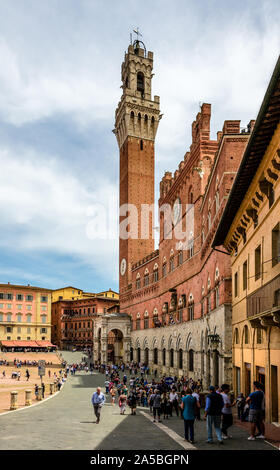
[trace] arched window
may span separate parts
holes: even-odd
[[[166,364],[166,350],[165,347],[162,351],[162,363],[164,367]]]
[[[194,351],[191,349],[190,348],[189,355],[189,370],[190,372],[194,371]]]
[[[170,367],[174,367],[174,349],[171,349],[170,352]]]
[[[141,288],[141,284],[140,273],[138,273],[136,279],[136,289],[140,289]]]
[[[167,267],[166,262],[164,262],[162,268],[162,275],[164,278],[167,274]]]
[[[178,256],[178,265],[182,265],[183,263],[183,250],[180,250]]]
[[[146,328],[144,329],[149,328],[149,315],[147,311],[145,311],[144,316],[144,328]]]
[[[143,96],[144,94],[144,74],[142,72],[138,72],[137,75],[137,91],[139,91]]]
[[[156,347],[154,350],[154,356],[153,360],[154,364],[158,364],[158,350]]]
[[[235,336],[234,334],[235,340],[235,344],[239,344],[239,332],[237,327],[235,330]]]
[[[136,329],[139,330],[140,330],[141,326],[141,323],[140,314],[138,311],[136,321]]]
[[[140,149],[142,152],[143,148],[143,141],[141,138],[140,143]]]
[[[158,265],[157,262],[154,266],[153,271],[153,281],[156,282],[158,281]]]
[[[150,285],[149,284],[149,272],[146,268],[144,276],[144,286]]]
[[[181,349],[179,349],[178,354],[178,367],[179,369],[183,369],[183,350]]]
[[[247,325],[245,325],[244,330],[244,342],[245,344],[249,344],[249,330]]]

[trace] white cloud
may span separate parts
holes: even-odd
[[[116,255],[118,244],[118,238],[93,240],[88,237],[87,227],[93,218],[90,209],[102,203],[104,211],[101,215],[101,224],[106,227],[116,216],[114,209],[117,205],[117,185],[112,185],[102,176],[95,174],[92,188],[84,189],[83,182],[78,180],[53,158],[41,154],[39,161],[38,156],[31,151],[22,152],[21,156],[12,154],[6,149],[0,148],[0,185],[1,189],[0,198],[1,223],[3,233],[8,229],[13,236],[1,239],[1,246],[24,253],[29,252],[49,252],[76,257],[79,261],[95,268],[97,273],[102,271],[104,275],[111,275],[116,281]]]

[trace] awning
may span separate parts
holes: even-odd
[[[37,345],[35,341],[31,341],[17,340],[19,341],[14,341],[16,347],[37,347]]]
[[[9,340],[5,341],[6,340],[1,340],[1,345],[7,347],[15,347],[16,345],[14,341]]]
[[[56,348],[57,346],[52,344],[51,342],[47,341],[36,341],[37,345],[37,346],[42,347],[54,347]]]

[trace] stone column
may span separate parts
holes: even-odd
[[[51,396],[54,392],[54,383],[50,383],[50,394]]]
[[[123,343],[124,354],[123,358],[123,362],[125,363],[130,362],[130,349],[131,343],[130,338],[124,338]]]
[[[32,405],[32,390],[26,390],[25,393],[25,406],[29,406]]]
[[[42,388],[40,385],[38,388],[38,393],[37,400],[40,401],[42,400]]]
[[[18,407],[18,393],[17,391],[14,391],[10,392],[11,399],[10,410],[16,410]]]

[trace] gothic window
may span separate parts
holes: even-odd
[[[170,271],[171,273],[174,269],[174,257],[173,255],[170,259]]]
[[[144,316],[144,328],[146,328],[144,329],[149,328],[149,315],[147,311],[145,311]]]
[[[181,349],[179,349],[178,360],[178,365],[179,369],[183,369],[183,350]]]
[[[189,239],[189,258],[193,257],[194,255],[194,243],[193,232],[190,232]]]
[[[192,300],[191,303],[190,301],[188,307],[189,319],[190,321],[194,320],[194,304]]]
[[[191,373],[194,369],[194,351],[191,349],[189,352],[189,370]]]
[[[149,272],[147,272],[149,271],[145,272],[144,277],[144,286],[148,286],[149,284]]]
[[[217,287],[215,292],[216,296],[215,298],[216,300],[216,307],[220,306],[219,305],[219,287]]]
[[[162,269],[163,273],[163,277],[165,277],[167,273],[166,264],[167,263],[164,263]]]
[[[183,263],[183,250],[181,250],[179,251],[178,260],[178,265],[182,265]]]
[[[143,97],[144,93],[144,74],[142,72],[138,72],[137,75],[137,91],[139,91],[142,95]]]
[[[181,323],[183,320],[183,309],[181,309],[183,308],[179,309],[178,314],[178,321]]]

